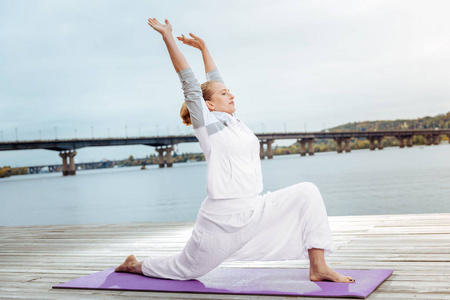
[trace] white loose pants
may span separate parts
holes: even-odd
[[[157,258],[147,258],[143,261],[142,268],[144,275],[152,277],[182,280],[187,280],[199,277],[209,272],[225,261],[262,260],[266,261],[308,259],[308,249],[315,248],[324,249],[326,255],[331,253],[332,240],[325,206],[319,190],[313,183],[303,182],[274,192],[270,192],[250,198],[224,199],[216,200],[207,198],[202,204],[191,236],[181,253],[172,256]]]

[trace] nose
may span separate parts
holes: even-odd
[[[233,94],[229,93],[231,101],[232,100],[235,98]]]

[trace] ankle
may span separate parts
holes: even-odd
[[[143,274],[142,269],[142,267],[143,261],[137,261],[133,262],[133,273],[139,274]]]
[[[325,261],[321,260],[313,260],[315,261],[310,261],[310,270],[315,271],[323,271],[328,269],[328,267]]]

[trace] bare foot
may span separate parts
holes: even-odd
[[[323,268],[319,268],[315,270],[310,269],[310,280],[313,281],[329,281],[336,282],[349,283],[353,283],[356,281],[349,276],[342,275],[327,266]]]
[[[135,256],[130,254],[122,264],[115,268],[115,272],[122,272],[131,273],[142,274],[142,270],[141,268],[142,262],[138,262]]]

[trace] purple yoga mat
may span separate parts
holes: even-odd
[[[371,294],[382,282],[392,274],[392,270],[381,269],[373,270],[336,270],[355,279],[356,283],[313,282],[309,281],[309,269],[239,268],[217,268],[209,273],[195,280],[182,281],[152,278],[134,274],[124,273],[114,273],[114,267],[106,270],[82,277],[52,287],[55,288],[103,289],[120,290],[149,291],[184,292],[205,293],[238,294],[279,295],[333,297],[349,297],[364,298]]]

